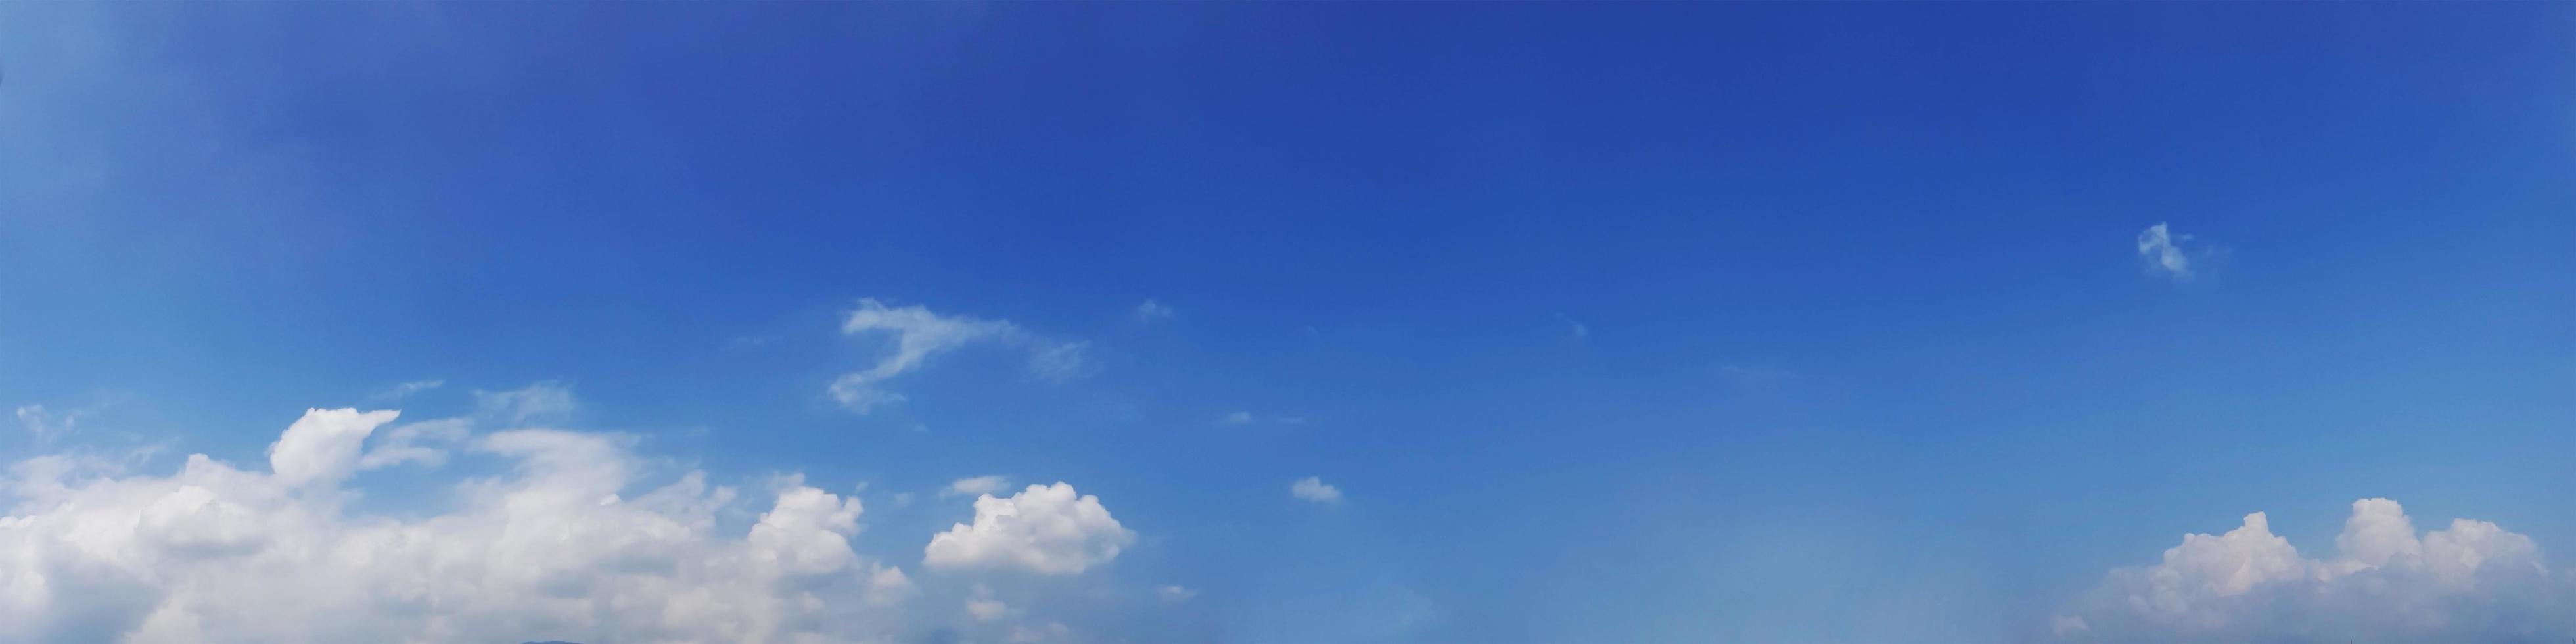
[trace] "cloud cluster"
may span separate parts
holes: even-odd
[[[2188,534],[2154,566],[2114,570],[2102,584],[2052,620],[2052,632],[2072,641],[2535,641],[2568,639],[2576,630],[2576,599],[2565,576],[2551,574],[2533,540],[2483,521],[2459,519],[2442,528],[2419,533],[2398,502],[2383,499],[2357,500],[2337,542],[2338,557],[2306,559],[2285,539],[2271,532],[2264,513],[2246,515],[2243,525],[2222,535]]]
[[[922,306],[890,307],[875,299],[867,297],[845,317],[841,332],[847,336],[878,335],[892,336],[891,349],[868,369],[843,374],[831,383],[826,392],[845,409],[862,415],[905,400],[904,395],[884,389],[885,381],[920,367],[930,356],[980,342],[1003,343],[1026,347],[1030,352],[1030,375],[1047,382],[1059,382],[1087,376],[1092,370],[1087,343],[1040,341],[1010,322],[959,315],[939,315]]]
[[[1115,558],[1123,548],[1133,543],[1135,535],[1117,522],[1095,496],[1080,496],[1071,485],[1061,482],[1051,485],[1032,485],[1007,499],[981,494],[974,503],[975,515],[972,524],[956,524],[948,531],[935,535],[925,548],[924,565],[936,569],[1013,569],[1048,575],[1075,574]]]
[[[654,487],[623,435],[522,428],[466,438],[455,421],[394,425],[398,411],[310,410],[271,445],[265,472],[194,455],[168,476],[131,475],[98,460],[48,455],[13,464],[0,488],[10,505],[0,520],[0,641],[684,641],[871,640],[903,636],[897,605],[918,591],[904,571],[853,552],[849,539],[861,530],[862,504],[787,476],[776,478],[748,528],[720,529],[719,515],[743,494],[690,471]],[[962,559],[1028,561],[1049,571],[1076,571],[1109,560],[1129,538],[1092,496],[1072,502],[1072,487],[1060,485],[978,505],[978,531],[933,543],[934,559],[958,546],[978,555]],[[431,435],[508,464],[507,473],[457,482],[452,511],[416,517],[372,516],[344,507],[358,495],[343,484],[371,467],[429,461]]]

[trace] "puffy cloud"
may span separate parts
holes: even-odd
[[[1096,496],[1078,495],[1072,486],[1061,482],[1051,485],[1033,485],[1007,499],[982,494],[974,503],[975,515],[972,524],[959,524],[934,536],[925,549],[924,565],[935,569],[1017,569],[1048,575],[1075,574],[1112,560],[1136,537],[1113,518]]]
[[[505,474],[458,483],[453,510],[410,519],[347,513],[338,484],[361,468],[360,447],[397,412],[310,410],[271,446],[269,472],[247,470],[197,454],[169,476],[126,476],[113,462],[49,455],[16,463],[0,486],[10,505],[0,520],[0,641],[739,641],[883,639],[902,635],[896,604],[917,591],[905,573],[854,553],[848,539],[860,530],[861,504],[788,476],[774,482],[774,499],[749,527],[728,537],[717,519],[738,494],[694,471],[628,499],[647,468],[621,436],[536,429],[493,433],[466,444],[513,465]]]
[[[2188,534],[2154,566],[2114,570],[2102,584],[2052,620],[2052,631],[2061,638],[2090,641],[2385,641],[2554,640],[2576,635],[2576,606],[2566,578],[2549,573],[2533,541],[2487,522],[2460,519],[2445,528],[2419,533],[2398,503],[2383,498],[2357,500],[2337,542],[2338,557],[2320,560],[2304,558],[2286,539],[2270,532],[2265,514],[2248,514],[2241,526],[2222,535]]]
[[[1007,489],[1009,483],[1007,478],[999,475],[987,475],[956,480],[937,494],[942,498],[972,495],[987,495]]]
[[[335,485],[358,468],[363,442],[375,428],[396,418],[400,412],[388,410],[360,412],[354,409],[325,410],[313,408],[288,428],[268,450],[272,470],[277,481],[290,487],[307,484]]]
[[[1149,298],[1134,308],[1131,315],[1134,321],[1140,324],[1151,324],[1171,319],[1175,314],[1174,309],[1155,300]]]
[[[551,381],[542,381],[517,390],[497,392],[475,391],[477,402],[483,414],[514,424],[559,422],[565,420],[575,411],[578,405],[570,391],[558,383]]]
[[[2135,239],[2138,255],[2146,262],[2149,272],[2168,276],[2178,280],[2193,277],[2193,258],[2179,245],[2192,239],[2189,235],[2171,235],[2167,223],[2159,223],[2140,232]]]
[[[1337,487],[1324,483],[1317,477],[1310,476],[1293,482],[1289,489],[1292,496],[1299,499],[1319,503],[1336,503],[1343,497]]]
[[[831,396],[850,411],[865,414],[878,407],[903,401],[903,396],[880,388],[883,381],[919,367],[931,355],[983,340],[1017,340],[1023,334],[1016,326],[1006,321],[980,319],[967,316],[941,316],[919,305],[894,308],[872,298],[860,300],[859,307],[848,314],[842,326],[843,335],[890,334],[894,340],[892,350],[870,369],[845,374],[834,381],[827,390]]]

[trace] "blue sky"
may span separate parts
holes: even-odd
[[[0,6],[0,402],[20,423],[0,576],[52,580],[47,601],[0,608],[56,616],[13,638],[223,639],[497,635],[364,620],[302,634],[224,623],[215,591],[142,554],[156,498],[252,526],[227,559],[187,570],[285,563],[289,530],[357,536],[365,525],[518,525],[476,507],[476,480],[544,496],[538,441],[622,464],[627,501],[695,471],[738,494],[654,557],[761,553],[764,516],[846,543],[808,617],[757,636],[838,640],[1886,641],[2532,637],[2576,633],[2568,574],[2500,580],[2354,552],[2379,505],[2403,502],[2415,560],[2475,532],[2441,532],[2454,516],[2500,525],[2540,552],[2576,543],[2576,12],[2561,4],[347,4]],[[2334,585],[2369,573],[2426,580],[2442,618],[2356,633],[2284,627],[2374,606]],[[978,522],[972,476],[1026,516],[1063,509],[1068,541],[1009,542],[942,561],[926,542]],[[625,630],[430,601],[458,623],[508,624],[526,639],[750,639],[736,622]],[[2133,612],[2125,569],[2267,570],[2261,584],[2184,584],[2182,612]],[[71,548],[65,498],[136,502],[117,547]],[[2265,511],[2267,531],[2300,550],[2271,559],[2270,540],[2227,541],[2216,565],[2158,552]],[[133,605],[84,605],[80,570],[149,587]],[[849,373],[901,400],[855,405],[831,392]],[[1115,521],[1026,487],[1066,482]],[[403,577],[309,580],[310,588],[386,589]],[[399,420],[305,414],[308,408],[400,409]],[[455,588],[506,595],[508,579],[468,575]],[[317,476],[287,426],[310,419]],[[86,463],[50,480],[23,463]]]

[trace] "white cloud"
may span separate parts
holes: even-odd
[[[1573,319],[1559,312],[1555,317],[1569,326],[1569,331],[1573,338],[1579,341],[1587,339],[1589,334],[1588,325]]]
[[[1185,602],[1196,597],[1199,591],[1178,585],[1164,585],[1156,588],[1156,595],[1164,601],[1171,603],[1178,603]]]
[[[2140,232],[2136,238],[2137,251],[2150,273],[2163,275],[2178,280],[2187,279],[2193,276],[2193,255],[2186,252],[2182,245],[2192,240],[2192,236],[2171,234],[2166,223],[2159,223]]]
[[[922,306],[890,307],[872,298],[860,300],[859,307],[848,314],[842,327],[843,335],[892,334],[893,349],[871,368],[842,375],[829,386],[828,393],[845,408],[855,413],[866,414],[879,407],[901,402],[904,396],[881,388],[884,381],[919,367],[929,356],[980,341],[1021,339],[1022,331],[1007,321],[978,319],[966,316],[940,316]]]
[[[976,568],[1019,569],[1047,575],[1075,574],[1114,559],[1136,536],[1119,524],[1095,496],[1078,496],[1073,486],[1061,482],[1051,485],[1032,485],[1009,499],[983,495],[974,502],[975,516],[972,524],[956,524],[948,531],[935,535],[925,549],[924,565],[931,568],[959,569]]]
[[[448,446],[465,441],[467,436],[474,432],[474,421],[469,417],[440,417],[440,420],[424,420],[384,431],[384,437],[376,441],[376,445],[366,449],[366,456],[358,456],[358,469],[377,469],[381,466],[398,466],[402,464],[421,464],[425,466],[440,466],[448,461]]]
[[[1253,414],[1247,411],[1236,411],[1224,415],[1219,418],[1217,422],[1223,425],[1247,425],[1255,422],[1256,418]]]
[[[14,410],[14,415],[24,429],[39,439],[47,439],[69,433],[75,429],[79,419],[86,413],[78,410],[60,413],[50,412],[41,405],[29,405],[19,407]]]
[[[989,622],[1017,616],[1020,612],[994,597],[993,591],[987,586],[979,583],[974,585],[965,604],[966,613],[975,621]]]
[[[1319,503],[1334,503],[1341,500],[1342,494],[1337,487],[1324,483],[1317,477],[1310,476],[1293,482],[1289,489],[1292,496],[1299,499]]]
[[[1175,314],[1174,309],[1155,300],[1149,298],[1133,309],[1132,316],[1133,320],[1140,324],[1151,324],[1171,319]]]
[[[1089,342],[1040,342],[1032,345],[1029,366],[1030,374],[1041,381],[1049,383],[1062,383],[1089,376],[1097,370],[1088,357]]]
[[[648,468],[621,436],[536,429],[498,432],[471,442],[472,449],[515,464],[500,476],[463,480],[454,489],[457,508],[414,519],[346,514],[339,483],[357,470],[361,444],[396,411],[311,410],[272,446],[270,472],[249,471],[196,454],[171,476],[124,476],[113,463],[59,456],[37,457],[12,466],[0,489],[9,509],[0,519],[0,641],[672,641],[877,640],[905,633],[898,605],[917,592],[905,573],[854,553],[848,539],[860,530],[861,504],[784,476],[775,483],[775,499],[747,530],[728,537],[715,527],[737,494],[694,471],[629,499],[621,496]]]
[[[290,487],[308,484],[334,486],[357,470],[364,441],[375,428],[395,419],[400,412],[388,410],[362,412],[352,409],[329,410],[312,409],[288,428],[267,450],[275,481]]]
[[[420,392],[440,388],[445,384],[443,380],[437,379],[428,379],[398,384],[372,395],[369,399],[389,401],[398,401]]]
[[[558,383],[551,381],[541,381],[517,390],[497,392],[475,391],[481,413],[514,424],[563,422],[576,410],[578,405],[570,391]]]
[[[1010,483],[1006,477],[997,475],[988,475],[955,480],[937,494],[941,498],[975,495],[987,495],[1006,489]]]
[[[2052,629],[2060,638],[2094,641],[2561,641],[2576,633],[2576,595],[2569,595],[2570,579],[2550,574],[2531,539],[2486,522],[2463,519],[2419,534],[2398,503],[2384,499],[2358,500],[2337,541],[2339,557],[2320,560],[2306,559],[2285,539],[2271,532],[2264,513],[2246,515],[2243,525],[2222,535],[2188,534],[2154,566],[2114,570],[2102,585],[2051,620]]]

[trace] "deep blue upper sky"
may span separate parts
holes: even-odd
[[[698,464],[728,482],[796,470],[829,489],[869,483],[862,547],[910,568],[922,537],[971,513],[929,492],[965,476],[1073,482],[1141,536],[1114,574],[1200,590],[1190,618],[1223,640],[1991,640],[2046,634],[2050,612],[2112,567],[2148,564],[2182,532],[2218,532],[2258,509],[2294,544],[2330,544],[2353,498],[2397,497],[2427,526],[2457,515],[2495,521],[2546,545],[2573,543],[2576,437],[2576,9],[2550,4],[372,4],[6,7],[0,27],[0,406],[91,410],[73,436],[0,440],[0,457],[175,439],[159,470],[191,451],[250,464],[305,407],[398,406],[423,419],[472,409],[472,394],[552,380],[580,396],[579,427],[641,435],[640,452]],[[1010,323],[1053,342],[1086,342],[1090,375],[1055,384],[1028,377],[1004,350],[961,348],[895,380],[902,405],[861,415],[834,405],[824,386],[885,350],[839,327],[861,297]],[[437,474],[391,473],[366,489],[386,513],[436,506]],[[2148,267],[2136,236],[2164,222],[2197,253],[2188,279]],[[1340,504],[1299,503],[1283,486],[1308,475],[1338,486]],[[424,378],[447,384],[392,406],[369,395]],[[1150,298],[1174,313],[1147,325],[1130,312]]]

